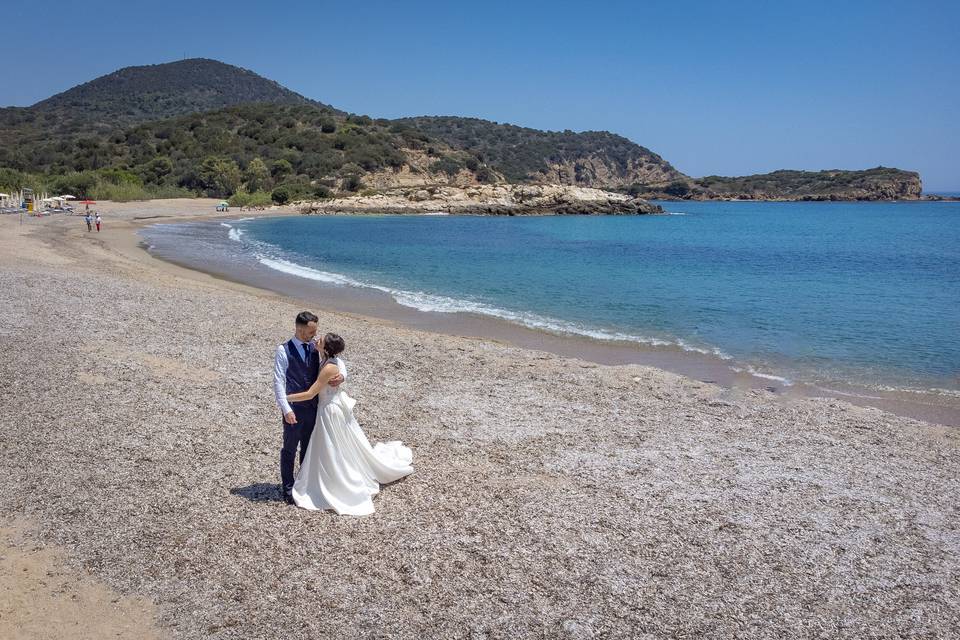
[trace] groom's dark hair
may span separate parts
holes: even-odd
[[[298,314],[295,321],[297,325],[305,326],[312,322],[318,322],[318,317],[314,314],[308,311],[303,311]]]

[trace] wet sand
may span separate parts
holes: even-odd
[[[761,389],[726,387],[640,365],[603,365],[495,341],[423,331],[363,315],[320,310],[321,326],[345,336],[358,418],[372,441],[401,439],[414,450],[415,474],[381,491],[373,517],[353,518],[302,511],[279,502],[276,485],[280,427],[270,388],[271,354],[304,302],[153,259],[140,247],[134,230],[149,216],[204,215],[213,206],[190,201],[135,203],[106,211],[104,232],[87,234],[79,217],[28,220],[21,229],[13,217],[0,217],[0,376],[7,388],[0,401],[0,524],[28,521],[23,544],[60,553],[62,566],[133,602],[163,634],[178,638],[317,637],[479,638],[562,637],[940,638],[960,636],[960,431],[830,399],[784,397]],[[29,594],[29,580],[13,581],[14,588]]]

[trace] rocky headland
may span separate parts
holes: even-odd
[[[916,172],[884,167],[877,167],[872,169],[853,171],[842,170],[806,171],[782,170],[764,174],[739,177],[710,176],[692,181],[690,190],[684,194],[673,194],[701,200],[722,199],[780,201],[872,201],[919,200],[922,193],[922,183],[920,175]]]
[[[609,214],[650,214],[664,212],[660,206],[630,195],[589,188],[560,185],[521,185],[500,184],[490,185],[401,187],[370,194],[298,203],[301,213],[310,214],[373,213],[408,214],[440,213],[490,215]]]

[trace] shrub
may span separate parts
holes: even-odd
[[[359,175],[355,174],[351,174],[343,177],[342,187],[345,191],[352,192],[358,191],[362,185],[362,181]]]
[[[290,190],[287,186],[283,185],[274,189],[271,194],[271,198],[273,202],[279,205],[283,205],[289,202],[291,198]]]
[[[351,115],[346,118],[349,123],[355,124],[366,127],[373,124],[373,120],[369,116],[363,115]]]
[[[681,197],[690,193],[691,189],[690,185],[685,182],[680,181],[676,181],[667,186],[664,190],[665,193],[676,197]]]
[[[93,191],[99,182],[99,178],[94,172],[86,171],[84,172],[74,172],[53,178],[50,185],[53,191],[63,194],[68,194],[80,197],[95,197]]]
[[[261,190],[262,191],[257,191],[249,195],[248,202],[246,206],[251,207],[269,207],[272,203],[272,194]]]
[[[229,205],[235,207],[241,207],[248,206],[250,198],[250,194],[242,189],[239,190],[230,197],[228,201]]]
[[[488,167],[484,165],[479,167],[475,173],[477,180],[481,183],[491,184],[497,182],[497,175]]]
[[[139,176],[127,170],[115,168],[109,169],[101,169],[99,172],[102,181],[115,185],[133,185],[142,186],[143,182]]]
[[[440,172],[446,173],[449,176],[455,176],[464,166],[456,159],[450,156],[444,156],[444,157],[430,165],[430,171],[435,173]]]
[[[276,179],[281,179],[293,172],[293,167],[291,162],[286,159],[280,159],[273,162],[271,166],[271,174]]]
[[[9,168],[0,168],[0,188],[7,190],[18,190],[25,186],[30,186],[26,174]]]

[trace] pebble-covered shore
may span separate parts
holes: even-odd
[[[401,439],[414,450],[415,474],[381,491],[373,517],[355,518],[304,511],[282,503],[276,490],[280,425],[270,386],[273,347],[287,336],[301,303],[159,264],[133,245],[134,219],[174,205],[150,203],[115,207],[100,235],[86,233],[79,218],[0,219],[0,464],[0,518],[31,521],[36,542],[64,549],[71,564],[122,594],[154,602],[161,631],[175,638],[693,638],[960,638],[960,432],[832,400],[785,400],[764,391],[729,390],[640,366],[601,366],[486,341],[417,332],[377,321],[318,310],[321,329],[344,335],[358,417],[371,440]]]

